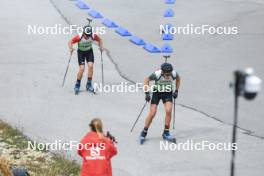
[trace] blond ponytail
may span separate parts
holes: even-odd
[[[98,118],[96,118],[92,120],[90,124],[90,126],[92,130],[93,131],[99,133],[103,133],[103,128],[102,121]]]

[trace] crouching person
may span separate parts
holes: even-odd
[[[105,136],[103,133],[102,121],[99,119],[93,119],[90,124],[90,130],[91,130],[88,134],[84,136],[80,143],[78,147],[78,154],[83,158],[83,162],[81,172],[81,176],[112,176],[111,158],[115,155],[117,154],[117,150],[114,143],[115,143],[115,138],[110,135]]]

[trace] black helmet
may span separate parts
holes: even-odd
[[[165,73],[171,73],[173,70],[173,66],[169,63],[163,63],[161,66],[161,70]]]
[[[83,32],[83,33],[89,36],[90,37],[92,37],[93,33],[92,27],[89,25],[85,26],[84,25]]]

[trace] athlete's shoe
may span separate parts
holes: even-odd
[[[140,144],[142,145],[145,141],[145,140],[147,133],[143,131],[140,133],[139,140]]]
[[[86,90],[94,93],[95,92],[92,84],[92,81],[87,81],[86,88]]]
[[[162,135],[163,139],[173,143],[176,143],[176,138],[175,138],[171,135],[169,131],[164,131]]]
[[[77,82],[75,85],[74,90],[75,94],[78,94],[80,90],[80,83]]]

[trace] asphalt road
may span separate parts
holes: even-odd
[[[149,139],[144,146],[139,146],[137,140],[138,135],[142,128],[147,111],[145,110],[133,133],[129,131],[144,101],[143,92],[133,93],[100,93],[95,96],[84,91],[78,96],[73,95],[73,88],[77,71],[77,58],[74,52],[65,87],[60,87],[69,55],[67,48],[67,43],[71,35],[28,35],[27,30],[27,25],[53,26],[55,24],[68,25],[61,15],[72,24],[84,25],[88,10],[79,10],[72,1],[55,0],[51,1],[30,0],[24,1],[15,0],[1,2],[0,18],[3,26],[0,30],[1,39],[0,44],[0,118],[5,120],[16,126],[33,139],[43,142],[79,140],[87,131],[90,120],[94,117],[101,117],[105,124],[105,129],[109,129],[117,138],[119,154],[113,160],[114,176],[132,176],[147,175],[160,176],[179,175],[183,176],[192,175],[202,176],[209,175],[228,175],[229,169],[230,151],[160,151],[160,143],[164,117],[163,107],[159,106],[159,112],[149,132]],[[163,44],[158,32],[158,25],[169,22],[179,26],[189,23],[197,24],[230,25],[239,26],[239,35],[231,36],[206,35],[202,36],[176,36],[174,41],[170,42],[175,51],[171,60],[182,77],[183,81],[176,107],[176,129],[172,132],[177,138],[179,143],[192,140],[196,142],[207,141],[214,143],[230,141],[233,106],[232,92],[228,87],[234,69],[250,66],[254,67],[258,75],[263,78],[263,29],[264,1],[178,1],[173,8],[175,12],[175,18],[165,21],[162,15],[167,6],[161,1],[136,1],[128,0],[102,1],[85,1],[85,2],[131,32],[158,46]],[[141,48],[132,44],[125,38],[120,37],[111,28],[102,38],[116,65],[104,54],[106,84],[116,84],[127,81],[124,77],[135,82],[142,82],[143,78],[158,68],[163,61],[161,54],[150,54]],[[244,176],[250,175],[261,176],[263,172],[263,138],[264,134],[263,121],[263,93],[253,102],[246,102],[241,99],[239,126],[247,130],[238,130],[237,175]],[[95,66],[95,82],[100,82],[100,56],[96,46],[94,46],[96,59]],[[67,153],[71,159],[81,159],[72,151]],[[93,25],[101,25],[100,20],[94,20]],[[81,87],[84,89],[85,80]]]

